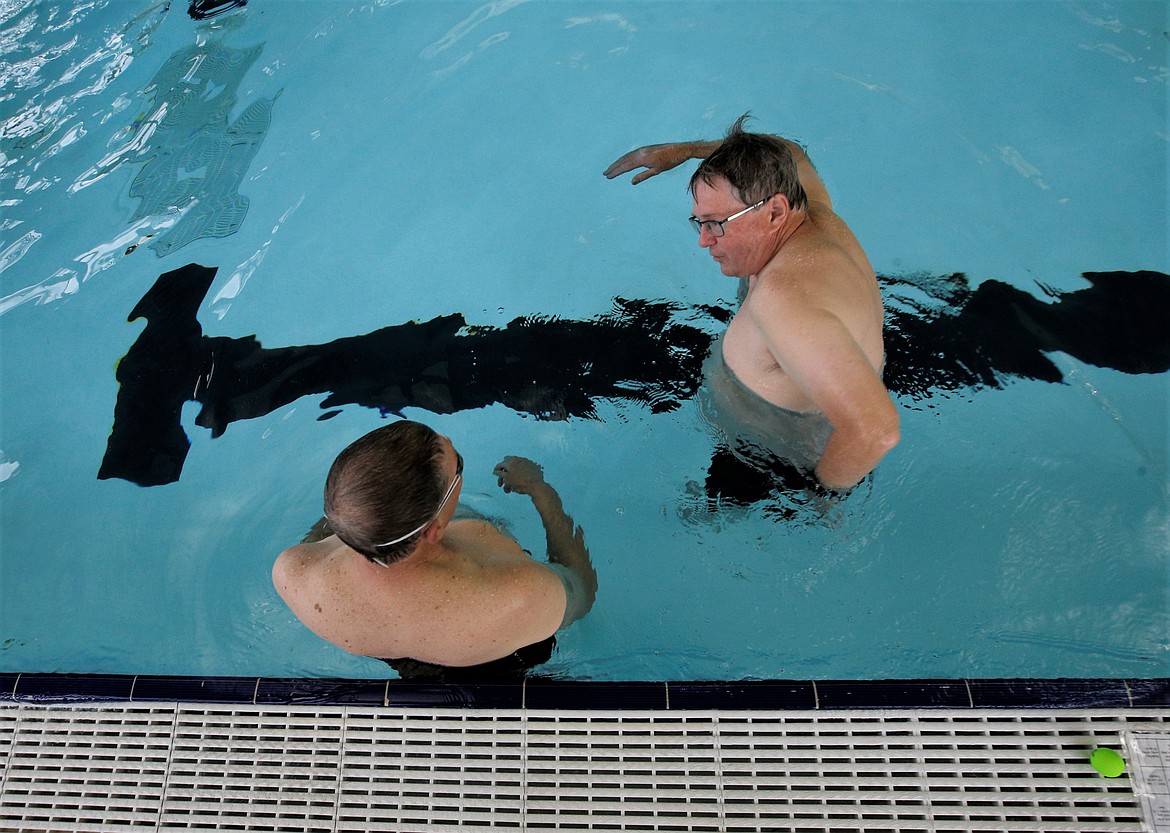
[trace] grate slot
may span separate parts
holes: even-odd
[[[351,713],[348,718],[338,813],[338,831],[364,831],[382,825],[395,830],[430,830],[463,827],[521,827],[524,763],[522,718],[501,713],[472,711],[429,715],[374,713]]]

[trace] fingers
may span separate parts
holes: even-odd
[[[507,493],[517,492],[523,494],[528,494],[543,481],[543,470],[541,466],[528,458],[516,456],[507,456],[493,468],[493,473],[497,479],[497,485]]]
[[[633,170],[644,167],[648,169],[635,175],[631,184],[636,184],[667,169],[656,164],[654,156],[647,152],[647,148],[639,148],[625,154],[609,166],[604,173],[607,178],[611,179]]]
[[[634,174],[634,178],[629,180],[629,184],[636,185],[656,174],[662,173],[662,168],[647,165],[645,171],[640,171]],[[615,162],[605,173],[607,179],[612,179],[630,171],[633,171],[635,167],[642,167],[642,164],[623,165],[619,168]]]
[[[635,174],[631,180],[631,184],[635,185],[668,169],[659,165],[645,160],[639,152],[635,151],[614,162],[604,173],[607,178],[612,179],[630,171],[640,168],[646,169]]]
[[[515,489],[509,479],[517,477],[516,465],[509,465],[518,462],[518,458],[508,456],[494,467],[493,472],[497,479],[497,485],[506,493],[512,493]]]
[[[612,179],[638,167],[641,167],[641,163],[636,160],[640,151],[635,150],[627,153],[620,157],[609,166],[604,173],[607,178]]]

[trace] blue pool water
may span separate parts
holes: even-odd
[[[784,491],[738,500],[713,498],[706,487],[717,443],[689,390],[618,384],[590,400],[591,414],[559,409],[557,383],[454,405],[444,384],[417,389],[401,412],[453,436],[467,463],[464,499],[536,549],[543,537],[528,502],[497,490],[490,468],[505,453],[536,458],[586,533],[601,582],[594,612],[563,634],[548,673],[584,679],[1170,676],[1166,373],[1164,335],[1124,343],[1125,362],[1096,355],[1140,312],[1162,314],[1165,294],[1129,298],[1110,322],[1083,315],[1028,354],[1048,375],[1005,364],[1018,335],[1047,310],[1107,307],[1082,273],[1167,272],[1167,13],[1166,4],[875,2],[376,2],[251,0],[245,8],[197,22],[183,4],[127,0],[71,5],[11,0],[0,12],[0,671],[380,677],[384,665],[344,654],[300,627],[270,587],[271,561],[319,517],[322,477],[340,448],[393,416],[395,395],[376,367],[355,394],[337,392],[365,361],[408,362],[370,335],[457,314],[457,333],[477,344],[526,316],[522,332],[611,317],[646,325],[616,298],[661,305],[678,333],[716,334],[736,291],[695,244],[682,171],[633,187],[600,174],[622,152],[650,142],[713,137],[748,108],[757,127],[803,141],[884,282],[903,440],[866,484],[825,512]],[[281,397],[282,376],[260,377],[250,398],[206,398],[265,362],[321,355],[351,345],[325,382]],[[160,276],[194,262],[219,269],[188,312],[126,320]],[[135,400],[148,423],[126,418],[130,370],[147,368],[161,389],[188,378],[172,359],[189,349],[213,356],[195,388],[161,404]],[[146,425],[170,430],[162,463]],[[564,385],[593,375],[566,359]],[[228,361],[255,337],[267,351]],[[177,460],[175,430],[191,444]],[[141,347],[149,330],[166,348]]]

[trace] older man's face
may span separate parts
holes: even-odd
[[[758,209],[749,211],[725,224],[720,238],[705,227],[700,233],[698,245],[707,248],[725,275],[744,278],[758,274],[776,253],[769,231],[769,211],[767,202]],[[728,181],[718,177],[711,185],[700,180],[696,185],[693,200],[693,216],[700,220],[723,220],[747,208]]]

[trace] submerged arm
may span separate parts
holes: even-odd
[[[592,608],[597,588],[597,577],[585,544],[583,531],[564,510],[560,496],[553,487],[544,481],[540,467],[532,461],[521,457],[509,456],[494,468],[500,486],[507,492],[515,492],[528,495],[539,515],[545,530],[548,558],[566,585],[566,612],[562,627],[584,616]]]

